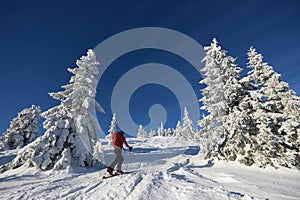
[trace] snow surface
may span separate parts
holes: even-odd
[[[133,152],[124,151],[125,162],[122,169],[133,173],[102,180],[102,176],[106,175],[106,171],[98,166],[89,169],[81,168],[74,169],[67,173],[66,171],[47,171],[43,172],[33,168],[29,169],[23,167],[0,174],[0,199],[104,199],[119,199],[133,200],[142,199],[179,199],[183,200],[204,199],[246,199],[300,199],[300,172],[296,170],[292,170],[284,168],[277,169],[271,168],[262,169],[255,167],[247,167],[238,163],[228,163],[224,161],[214,161],[210,163],[200,158],[198,154],[199,148],[187,142],[179,142],[176,138],[168,137],[156,137],[145,139],[128,139],[129,144],[134,147]],[[114,156],[112,147],[107,145],[107,139],[102,140],[107,165],[111,162]],[[9,151],[5,152],[0,152],[0,163],[3,164],[12,159],[12,154],[16,154],[16,151]]]

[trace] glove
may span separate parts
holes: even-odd
[[[133,147],[129,147],[129,151],[132,151]]]

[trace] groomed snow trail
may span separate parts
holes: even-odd
[[[98,199],[107,200],[124,199],[128,200],[151,199],[168,199],[172,200],[177,199],[184,200],[215,199],[213,200],[225,199],[299,199],[299,172],[294,170],[263,170],[255,168],[251,169],[237,164],[219,163],[207,163],[207,161],[201,160],[197,154],[200,149],[187,143],[180,143],[174,138],[156,137],[144,140],[132,139],[128,141],[134,148],[133,152],[124,152],[125,161],[122,168],[133,173],[102,180],[102,176],[106,174],[105,169],[100,169],[96,167],[92,169],[79,169],[71,173],[59,172],[52,173],[46,172],[40,172],[33,169],[19,169],[5,173],[0,175],[0,199]],[[106,162],[109,164],[113,158],[113,151],[111,147],[106,145],[105,139],[103,140]],[[280,180],[277,185],[273,173],[279,178],[288,179],[288,181]]]

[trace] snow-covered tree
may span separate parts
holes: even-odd
[[[264,166],[268,164],[274,165],[276,166],[281,165],[289,167],[295,166],[300,169],[300,158],[299,149],[300,145],[299,141],[300,125],[300,98],[296,95],[294,91],[290,89],[289,85],[281,79],[281,75],[274,71],[273,68],[263,61],[263,56],[257,52],[252,46],[248,52],[249,64],[258,69],[255,74],[258,83],[261,83],[259,90],[263,96],[263,100],[261,106],[265,112],[259,119],[259,124],[258,126],[260,130],[259,141],[263,141],[266,143],[260,144],[259,152],[263,155],[263,159],[258,161],[254,160]],[[264,158],[268,156],[268,159]]]
[[[233,111],[233,109],[239,101],[242,90],[242,87],[239,82],[239,78],[241,70],[235,63],[235,59],[226,55],[226,51],[222,50],[215,38],[214,38],[210,46],[204,48],[206,51],[206,55],[203,60],[205,63],[205,67],[201,70],[204,72],[205,78],[199,83],[207,85],[202,91],[203,97],[199,100],[203,103],[202,110],[205,110],[209,113],[199,121],[199,126],[203,128],[199,131],[199,136],[201,139],[201,143],[200,145],[203,153],[207,154],[215,147],[222,144],[225,140],[231,129],[231,117],[228,119],[228,114]]]
[[[114,113],[111,121],[110,129],[108,130],[108,134],[105,138],[108,140],[109,144],[110,144],[113,135],[116,130],[116,113]]]
[[[155,131],[151,129],[149,133],[149,137],[153,137],[156,136],[156,132]]]
[[[297,136],[300,132],[300,97],[298,97],[294,91],[290,89],[289,85],[281,79],[281,75],[275,72],[272,68],[268,70],[269,77],[264,79],[265,81],[260,90],[264,97],[264,102],[263,107],[266,111],[268,113],[269,117],[273,123],[270,128],[272,133],[277,135],[279,133],[281,139],[283,143],[291,148],[297,149],[300,145],[299,140],[299,136]],[[251,52],[256,50],[250,49]]]
[[[147,136],[147,134],[145,130],[142,125],[139,125],[137,136],[137,138],[146,138]]]
[[[189,141],[192,141],[196,139],[195,137],[196,132],[194,128],[193,127],[193,123],[190,117],[189,116],[187,108],[185,106],[184,111],[184,113],[182,121],[184,121],[183,122],[182,126],[180,130],[181,130],[177,136],[180,140],[181,139]]]
[[[223,124],[224,131],[225,135],[224,136],[224,140],[225,140],[229,137],[234,134],[241,129],[240,125],[237,123],[236,116],[236,109],[239,105],[245,95],[245,93],[244,88],[240,82],[240,74],[242,70],[242,69],[235,64],[236,61],[237,60],[230,56],[226,56],[223,60],[222,62],[222,66],[224,69],[224,76],[225,80],[224,89],[225,98],[226,110],[226,115],[224,116],[222,124]]]
[[[41,114],[46,119],[43,124],[46,131],[42,136],[22,149],[8,167],[15,168],[24,165],[37,167],[43,170],[53,169],[64,169],[70,166],[91,166],[93,161],[93,155],[97,154],[95,146],[98,138],[97,131],[99,131],[99,125],[95,116],[95,108],[103,111],[100,105],[95,101],[97,82],[96,76],[99,72],[97,67],[99,63],[93,50],[88,50],[87,56],[82,56],[76,63],[78,67],[67,70],[73,74],[68,85],[62,86],[64,90],[56,93],[49,93],[51,97],[60,101],[60,104]]]
[[[162,121],[159,128],[158,126],[158,132],[157,130],[158,136],[165,136],[165,131],[164,126]]]
[[[174,131],[174,136],[176,137],[180,135],[181,131],[181,124],[179,120],[178,121],[176,127]]]
[[[31,108],[27,108],[18,113],[18,116],[11,121],[10,126],[3,134],[1,138],[0,145],[0,150],[7,150],[21,148],[25,146],[33,141],[37,138],[39,125],[40,116],[41,110],[39,106],[32,105]]]
[[[100,139],[98,139],[94,148],[93,157],[94,158],[93,163],[94,164],[98,162],[99,162],[99,163],[101,166],[105,166],[103,165],[105,164],[100,162],[104,160],[104,155],[102,149],[102,147]]]
[[[173,136],[173,130],[170,128],[168,128],[166,132],[168,134],[166,135],[170,137]]]
[[[239,160],[248,165],[254,164],[264,167],[267,165],[271,165],[277,167],[280,165],[283,166],[300,168],[299,157],[299,148],[296,146],[299,145],[299,138],[297,132],[299,133],[300,123],[299,118],[300,114],[299,109],[300,102],[299,99],[289,87],[287,83],[281,80],[281,76],[273,70],[273,68],[263,61],[263,56],[257,52],[252,46],[248,53],[248,66],[251,70],[248,77],[249,83],[256,91],[251,91],[257,95],[255,95],[257,100],[253,106],[256,108],[251,117],[255,123],[256,126],[252,129],[257,131],[251,134],[251,140],[249,140],[249,144],[254,147],[245,152],[245,157]],[[286,122],[290,125],[293,124],[292,132],[290,128],[286,133],[284,129]],[[286,109],[288,105],[292,105],[294,112],[289,113]],[[286,103],[288,102],[293,102],[290,104]]]
[[[289,88],[288,84],[281,80],[280,75],[273,70],[273,68],[263,61],[262,55],[257,53],[254,48],[250,48],[248,55],[248,66],[251,70],[249,71],[248,76],[244,78],[240,81],[244,87],[244,93],[238,105],[233,108],[233,112],[229,113],[232,119],[231,126],[235,130],[229,134],[224,143],[213,151],[210,156],[215,156],[221,159],[232,160],[238,160],[246,165],[251,165],[255,164],[261,167],[265,167],[267,165],[271,165],[275,167],[282,166],[300,169],[299,140],[299,130],[300,124],[299,118],[300,114],[299,109],[300,101],[293,91]]]

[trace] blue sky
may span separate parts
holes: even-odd
[[[296,0],[280,1],[273,0],[245,1],[194,1],[190,0],[182,1],[142,1],[50,1],[46,2],[38,1],[13,1],[0,2],[0,54],[1,62],[0,85],[1,96],[0,111],[0,133],[4,132],[9,126],[9,122],[19,111],[34,104],[40,105],[43,111],[60,103],[48,96],[48,92],[61,90],[60,86],[67,83],[71,75],[66,69],[75,66],[76,60],[86,53],[87,49],[94,48],[101,42],[114,35],[127,30],[143,27],[160,27],[178,31],[190,37],[203,46],[209,45],[212,38],[216,37],[223,48],[228,50],[228,54],[238,58],[238,64],[244,68],[246,64],[246,53],[250,46],[255,46],[269,64],[273,66],[276,71],[282,74],[282,78],[290,84],[291,88],[300,94],[299,74],[300,70],[300,38],[300,2]],[[195,91],[201,90],[201,86],[197,83],[201,78],[186,61],[171,53],[158,50],[145,49],[131,52],[122,56],[112,63],[103,77],[105,87],[99,88],[97,98],[108,113],[102,115],[98,115],[101,126],[105,131],[109,125],[112,112],[110,106],[111,91],[118,77],[135,66],[150,62],[161,63],[175,68],[188,78]],[[154,84],[142,86],[134,92],[129,105],[131,116],[135,123],[145,125],[149,122],[148,111],[152,104],[160,104],[165,107],[167,114],[167,126],[174,126],[180,115],[179,104],[173,93],[163,86]]]

